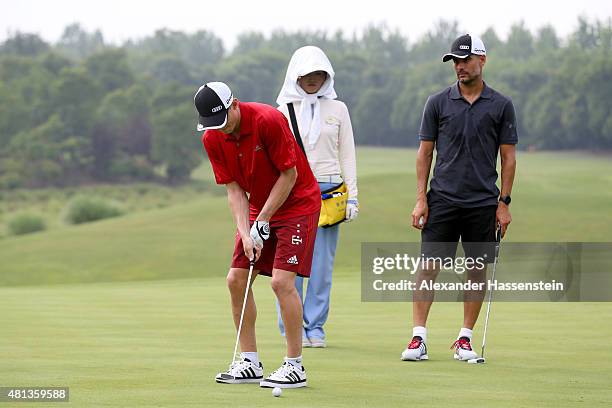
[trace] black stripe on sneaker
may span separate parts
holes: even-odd
[[[297,373],[293,372],[291,373],[294,379],[294,381],[299,381],[300,378],[299,377]]]
[[[282,381],[270,379],[269,378],[264,381],[268,383],[279,384],[287,384],[287,381]],[[300,379],[299,381],[291,382],[292,383],[301,383],[306,382],[306,379]]]
[[[256,377],[255,373],[252,367],[249,367],[248,371],[249,371],[251,377],[254,378]]]

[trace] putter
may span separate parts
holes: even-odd
[[[239,342],[239,339],[241,331],[246,303],[248,294],[251,284],[251,279],[254,266],[255,262],[255,253],[254,256],[249,262],[250,266],[249,265],[249,270],[246,288],[241,312],[240,319],[235,346],[232,359],[232,363],[230,364],[230,368],[234,364]]]
[[[485,322],[482,343],[481,356],[467,361],[470,364],[485,364],[485,357],[484,357],[486,342],[486,335],[488,326],[490,311],[492,296],[492,290],[489,290]],[[495,248],[495,256],[493,266],[493,270],[492,274],[491,281],[495,280],[496,265],[498,260],[501,238],[501,226],[498,226]]]

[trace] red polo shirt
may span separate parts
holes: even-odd
[[[212,166],[217,184],[227,184],[234,181],[249,194],[250,212],[251,221],[255,220],[268,198],[273,187],[282,171],[295,167],[297,171],[297,180],[287,199],[270,220],[283,220],[320,211],[321,200],[319,188],[304,154],[302,154],[295,138],[289,129],[287,120],[283,114],[271,106],[263,104],[239,102],[241,118],[239,139],[216,130],[207,130],[201,138]]]

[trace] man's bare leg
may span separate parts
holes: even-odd
[[[228,273],[227,280],[227,284],[230,291],[232,310],[233,317],[236,329],[238,329],[248,276],[248,270],[240,268],[231,268]],[[240,350],[244,352],[257,352],[255,326],[256,317],[257,315],[256,306],[251,288],[249,288],[248,296],[244,314],[240,336]],[[254,270],[251,283],[256,278],[258,271]]]
[[[468,280],[474,283],[485,283],[482,291],[479,290],[465,291],[464,296],[464,316],[463,327],[472,330],[475,325],[479,315],[483,302],[486,290],[486,264],[485,267],[481,269],[474,268],[467,271]]]
[[[431,290],[415,290],[413,293],[413,326],[415,327],[419,326],[426,327],[426,324],[429,312],[433,303],[435,291]],[[420,288],[423,281],[434,283],[439,271],[440,270],[431,268],[433,269],[422,269],[417,272],[416,287]]]
[[[302,352],[302,329],[303,313],[302,304],[298,293],[295,287],[295,273],[289,271],[278,269],[273,269],[271,285],[277,297],[285,330],[287,345],[287,357],[292,358],[301,356]]]

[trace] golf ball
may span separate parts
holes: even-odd
[[[276,388],[273,388],[272,393],[274,397],[280,397],[282,393],[282,389],[278,387],[274,387]]]

